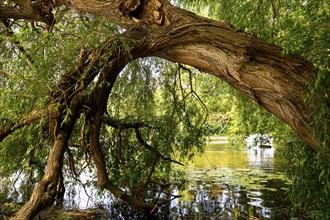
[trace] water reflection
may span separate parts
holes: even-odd
[[[177,169],[183,169],[187,179],[186,185],[184,189],[174,189],[173,191],[161,194],[159,201],[172,201],[169,203],[165,203],[160,207],[158,212],[151,218],[158,219],[168,219],[172,220],[181,219],[218,219],[222,220],[241,219],[248,219],[252,220],[263,219],[290,219],[290,204],[287,198],[287,193],[290,182],[280,171],[280,166],[277,165],[276,150],[272,149],[265,149],[253,148],[247,149],[235,148],[228,146],[228,141],[227,137],[212,137],[206,148],[205,153],[195,158],[195,160],[184,167],[177,167]],[[140,219],[145,218],[145,213],[141,212],[137,212],[130,206],[119,201],[109,193],[100,191],[94,187],[95,172],[92,171],[79,177],[85,187],[73,180],[68,179],[66,183],[67,187],[65,199],[65,207],[70,208],[85,208],[96,207],[100,205],[105,208],[109,219]],[[175,199],[169,195],[182,195],[182,197]]]
[[[233,148],[228,146],[228,141],[226,137],[217,137],[212,139],[208,145],[204,154],[197,158],[185,168],[188,179],[187,188],[183,191],[173,192],[176,194],[183,194],[182,198],[172,201],[170,211],[170,219],[275,219],[290,219],[290,204],[286,195],[290,183],[278,170],[274,168],[275,159],[274,155],[275,153],[274,149],[243,149]]]
[[[184,190],[175,189],[167,194],[163,194],[162,198],[167,201],[171,200],[169,194],[183,196],[161,206],[154,219],[168,219],[172,220],[181,219],[217,219],[221,220],[242,219],[249,219],[253,220],[262,219],[290,219],[290,204],[286,195],[290,181],[285,178],[276,164],[275,149],[267,149],[252,148],[248,149],[236,148],[228,146],[228,137],[213,137],[208,144],[204,153],[183,168],[178,166],[177,169],[183,169],[187,179],[187,183]],[[107,193],[101,193],[91,186],[85,189],[92,195],[90,198],[84,196],[84,192],[79,186],[75,185],[72,191],[76,194],[66,201],[70,207],[85,208],[102,203],[102,206],[106,208],[109,219],[142,219],[146,214],[137,212],[131,207],[117,200]]]

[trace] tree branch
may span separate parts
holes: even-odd
[[[139,131],[139,128],[135,128],[135,131],[137,139],[140,143],[141,144],[147,149],[152,152],[153,152],[154,155],[168,161],[176,163],[183,166],[185,165],[177,161],[167,157],[163,156],[158,150],[147,143],[143,140],[141,135]]]
[[[32,21],[37,21],[42,22],[48,25],[52,25],[54,22],[54,17],[51,11],[52,5],[52,1],[46,0],[48,1],[42,1],[42,4],[38,1],[37,1],[33,3],[29,1],[21,0],[19,0],[14,2],[18,3],[17,4],[17,6],[1,5],[0,6],[0,19],[12,19],[17,20],[22,19]]]
[[[79,11],[88,12],[100,16],[104,16],[110,19],[114,23],[124,27],[131,27],[135,25],[143,23],[145,24],[152,25],[152,27],[167,25],[169,24],[168,16],[163,8],[165,5],[165,0],[111,0],[106,1],[88,0],[90,1],[82,0],[69,0],[65,3],[71,6],[75,9]]]
[[[152,177],[153,172],[154,173],[157,163],[159,159],[159,156],[155,155],[155,157],[153,161],[152,165],[147,177],[145,182],[144,184],[144,188],[146,188],[151,181]]]
[[[170,158],[165,157],[156,149],[148,144],[143,140],[139,131],[139,128],[144,127],[149,127],[150,129],[150,126],[146,124],[141,122],[129,123],[122,123],[119,121],[112,119],[108,116],[107,117],[103,116],[102,119],[103,122],[108,125],[114,128],[119,129],[129,129],[134,128],[135,130],[136,136],[138,141],[147,149],[152,152],[155,156],[178,164],[184,166],[183,164]]]
[[[129,123],[121,122],[120,120],[116,120],[110,117],[109,114],[106,114],[106,116],[103,116],[102,119],[103,123],[104,123],[114,128],[119,129],[129,129],[133,128],[148,127],[150,128],[151,126],[142,122],[135,122]]]
[[[149,40],[146,50],[148,54],[163,58],[177,63],[181,63],[190,65],[202,71],[207,72],[220,78],[251,99],[258,100],[258,103],[270,112],[280,118],[293,128],[300,136],[308,144],[316,151],[320,151],[320,140],[315,138],[312,131],[312,112],[316,110],[304,103],[304,96],[306,92],[307,85],[311,83],[315,80],[316,72],[314,66],[299,56],[291,55],[284,55],[281,48],[258,39],[244,32],[238,32],[230,26],[218,21],[202,19],[189,13],[185,13],[187,17],[195,17],[195,22],[182,24],[178,23],[167,27],[163,27],[151,32],[147,37]]]
[[[2,23],[3,23],[6,28],[6,33],[9,37],[13,38],[13,43],[22,54],[27,58],[31,65],[37,67],[37,66],[34,61],[33,57],[28,53],[22,45],[20,41],[16,38],[14,32],[10,27],[10,25],[6,20],[0,19]]]
[[[82,51],[78,64],[65,74],[61,78],[58,82],[54,89],[50,92],[52,101],[49,101],[45,108],[46,109],[38,110],[35,109],[28,113],[24,114],[15,120],[3,126],[0,130],[0,142],[14,131],[48,116],[48,120],[50,124],[49,127],[54,128],[54,124],[52,121],[58,116],[56,108],[54,101],[57,99],[63,99],[63,96],[68,104],[75,94],[80,92],[89,85],[97,74],[102,65],[99,59],[100,51],[96,49],[90,53],[85,50]],[[79,87],[74,85],[79,84]],[[66,97],[70,96],[70,98]]]
[[[120,48],[118,47],[118,51],[113,51],[106,64],[99,75],[98,81],[94,89],[90,95],[90,101],[86,106],[93,106],[93,111],[90,111],[88,126],[89,126],[89,130],[91,153],[96,168],[97,174],[97,185],[102,188],[109,190],[113,195],[127,202],[137,208],[140,208],[152,210],[155,205],[144,201],[144,200],[134,197],[126,193],[120,188],[111,182],[108,175],[104,157],[103,153],[101,149],[100,136],[100,130],[103,120],[102,116],[106,110],[107,103],[110,92],[118,75],[122,70],[128,62],[130,62],[133,57],[131,54],[125,53],[120,52]],[[104,84],[107,86],[100,86]]]
[[[39,120],[48,116],[48,111],[44,109],[42,110],[33,110],[28,113],[24,114],[15,120],[7,124],[0,129],[0,142],[14,131],[23,127]]]

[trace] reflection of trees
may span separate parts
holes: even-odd
[[[279,193],[281,187],[285,185],[284,181],[275,179],[258,185],[261,186],[253,189],[247,187],[230,185],[230,183],[224,183],[223,185],[219,185],[219,181],[211,182],[200,180],[192,183],[187,186],[190,190],[188,192],[191,196],[191,201],[181,201],[174,207],[170,208],[172,215],[189,219],[191,218],[216,219],[266,219],[273,218],[284,219],[290,215],[286,207],[290,207],[289,201],[283,201],[285,195],[284,191]],[[261,206],[249,204],[255,200],[261,201]],[[259,192],[254,195],[253,196],[253,192]]]

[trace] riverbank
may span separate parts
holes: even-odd
[[[56,220],[60,219],[71,220],[107,220],[108,218],[105,210],[101,208],[88,209],[84,210],[80,209],[75,209],[65,210],[61,208],[56,207],[52,207],[40,213],[36,218],[38,220]],[[20,205],[12,203],[6,203],[5,205],[1,205],[0,208],[0,220],[5,220],[9,219],[14,216],[15,212],[20,208]]]

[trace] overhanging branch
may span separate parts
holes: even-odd
[[[51,11],[53,6],[53,1],[49,0],[38,1],[20,0],[19,0],[14,2],[18,3],[16,5],[12,5],[10,1],[6,1],[6,4],[1,4],[0,7],[0,19],[11,19],[18,20],[22,19],[30,21],[36,21],[45,23],[48,27],[54,24],[54,17]]]
[[[143,127],[147,127],[151,128],[151,126],[147,124],[140,122],[127,123],[123,123],[117,120],[113,119],[108,116],[103,116],[102,119],[104,123],[114,128],[119,129],[135,129],[136,137],[140,144],[150,151],[158,158],[158,157],[168,161],[176,163],[180,165],[184,166],[184,164],[170,158],[164,156],[155,148],[150,145],[144,141],[139,130],[139,128]]]
[[[141,122],[133,122],[129,123],[125,122],[121,122],[120,120],[116,120],[112,118],[107,114],[107,115],[102,117],[103,123],[104,123],[114,128],[119,129],[128,129],[135,128],[146,127],[151,128],[151,126],[145,123]]]
[[[15,120],[7,124],[0,129],[0,142],[4,140],[6,137],[16,130],[21,128],[34,122],[38,121],[43,118],[47,118],[48,114],[48,111],[44,109],[42,110],[33,110],[28,113],[24,114]]]
[[[185,165],[177,161],[170,158],[164,156],[155,148],[150,145],[144,141],[140,133],[139,128],[135,128],[135,131],[137,139],[140,143],[142,145],[147,149],[153,153],[153,154],[162,159],[179,164],[180,165],[184,166]]]

